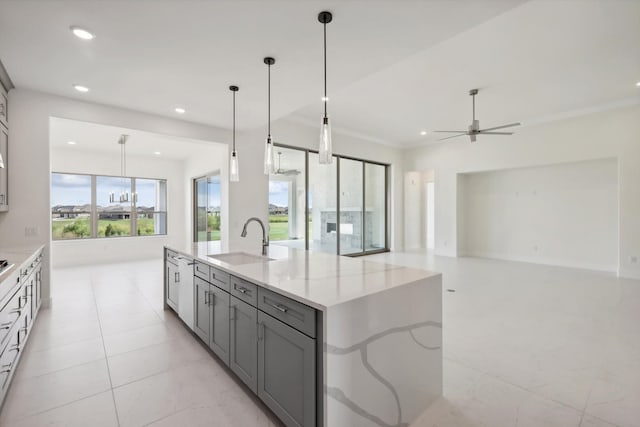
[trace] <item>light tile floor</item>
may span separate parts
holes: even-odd
[[[567,427],[640,426],[640,281],[618,279],[610,274],[528,264],[468,258],[456,259],[430,256],[421,252],[378,254],[367,259],[442,271],[445,288],[456,292],[444,292],[444,395],[411,427],[550,426]],[[41,312],[0,416],[0,426],[270,426],[279,425],[270,412],[246,390],[191,336],[173,314],[162,310],[162,270],[160,260],[102,266],[54,270],[53,307]]]
[[[281,425],[266,407],[242,387],[227,371],[187,330],[172,312],[163,310],[162,261],[144,261],[103,266],[62,269],[53,272],[53,307],[41,311],[16,373],[0,416],[0,426],[23,427],[54,426],[77,427],[118,426],[258,426],[271,427]]]

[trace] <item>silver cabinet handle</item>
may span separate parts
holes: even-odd
[[[211,292],[209,292],[209,306],[215,305],[215,293]]]
[[[279,304],[271,304],[265,301],[266,304],[278,310],[283,313],[285,313],[289,310],[288,309],[286,306]]]
[[[237,306],[233,305],[230,307],[229,314],[229,319],[231,320],[235,320],[235,313],[236,307]]]
[[[14,314],[17,313],[19,318],[21,314],[21,308],[18,309],[14,309],[9,312],[10,314]]]
[[[10,329],[13,324],[13,322],[6,322],[1,324],[0,325],[0,330],[9,329]]]
[[[180,282],[180,277],[179,272],[176,272],[175,275],[175,282],[178,283]]]
[[[258,341],[262,341],[264,338],[264,323],[260,322],[262,323],[258,323],[258,334],[257,332],[258,337]]]
[[[204,303],[205,305],[209,305],[208,301],[209,291],[204,291]]]
[[[247,294],[248,290],[248,289],[243,287],[240,287],[236,288],[238,291],[244,294]]]

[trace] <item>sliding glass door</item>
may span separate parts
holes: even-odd
[[[220,199],[221,192],[220,183],[220,176],[217,174],[194,179],[194,242],[220,241],[221,206]]]
[[[363,201],[363,172],[364,162],[341,158],[339,161],[339,179],[340,184],[339,215],[340,221],[339,226],[340,242],[339,253],[342,255],[348,255],[362,252],[364,240]],[[367,233],[372,232],[367,226]]]
[[[320,165],[318,153],[291,147],[276,146],[276,173],[269,176],[269,195],[270,237],[273,244],[351,256],[388,250],[387,231],[388,165],[380,164],[357,159],[335,156],[332,164]]]

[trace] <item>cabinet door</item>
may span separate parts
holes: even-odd
[[[210,315],[211,324],[210,325],[210,340],[209,345],[212,350],[223,360],[226,365],[229,365],[229,347],[230,339],[229,334],[230,322],[229,315],[230,295],[226,292],[214,286],[210,286],[209,303],[211,308]]]
[[[229,366],[234,373],[255,393],[257,389],[257,309],[233,296],[230,296],[230,337]]]
[[[179,280],[180,282],[178,267],[171,263],[167,263],[167,304],[173,308],[177,313],[179,308],[178,304],[179,302]]]
[[[258,354],[258,395],[265,404],[288,426],[314,426],[316,418],[315,408],[316,404],[316,391],[315,340],[303,334],[289,326],[262,312],[258,312],[259,329]]]
[[[209,299],[210,285],[206,282],[197,277],[194,277],[194,330],[199,337],[207,344],[210,342],[210,308],[208,303]]]
[[[36,310],[38,310],[41,304],[42,298],[41,292],[42,290],[42,267],[41,265],[37,268],[36,273],[35,294],[35,302]]]
[[[2,126],[0,126],[0,154],[2,157],[4,164],[5,168],[0,168],[0,211],[6,211],[8,208],[8,169],[9,165],[8,158],[8,131]]]

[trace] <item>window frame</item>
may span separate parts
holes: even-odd
[[[165,178],[154,178],[134,176],[126,176],[82,173],[68,172],[52,171],[51,174],[64,175],[89,176],[91,178],[90,237],[81,237],[61,239],[54,238],[53,233],[53,213],[50,205],[51,237],[51,241],[81,241],[105,239],[157,237],[162,236],[167,236],[169,232],[168,223],[168,180]],[[129,180],[131,192],[129,216],[130,224],[129,235],[105,236],[99,236],[99,213],[97,209],[97,181],[99,177],[112,178],[123,178]],[[164,214],[164,233],[138,235],[137,230],[138,218],[136,184],[136,180],[150,180],[164,183],[164,188],[165,210],[157,210],[155,206],[153,211],[149,213],[154,215],[159,214]]]
[[[344,256],[355,257],[379,253],[390,252],[390,192],[391,164],[333,153],[333,158],[337,162],[336,169],[336,190],[337,202],[336,207],[337,229],[340,230],[340,176],[341,178],[340,163],[341,159],[357,161],[362,162],[362,173],[363,177],[362,186],[362,224],[363,224],[362,237],[363,251],[347,254],[341,254]],[[365,174],[366,164],[371,164],[385,167],[385,181],[384,212],[385,216],[384,225],[384,248],[368,250],[366,250],[365,239],[365,230],[364,225],[366,221],[366,179]],[[305,250],[309,251],[309,229],[308,225],[309,207],[309,153],[319,154],[316,150],[274,142],[274,147],[280,147],[288,149],[301,151],[305,153],[305,204],[304,208],[306,214],[304,219],[308,222],[305,225]],[[338,234],[336,254],[341,256],[340,239]]]

